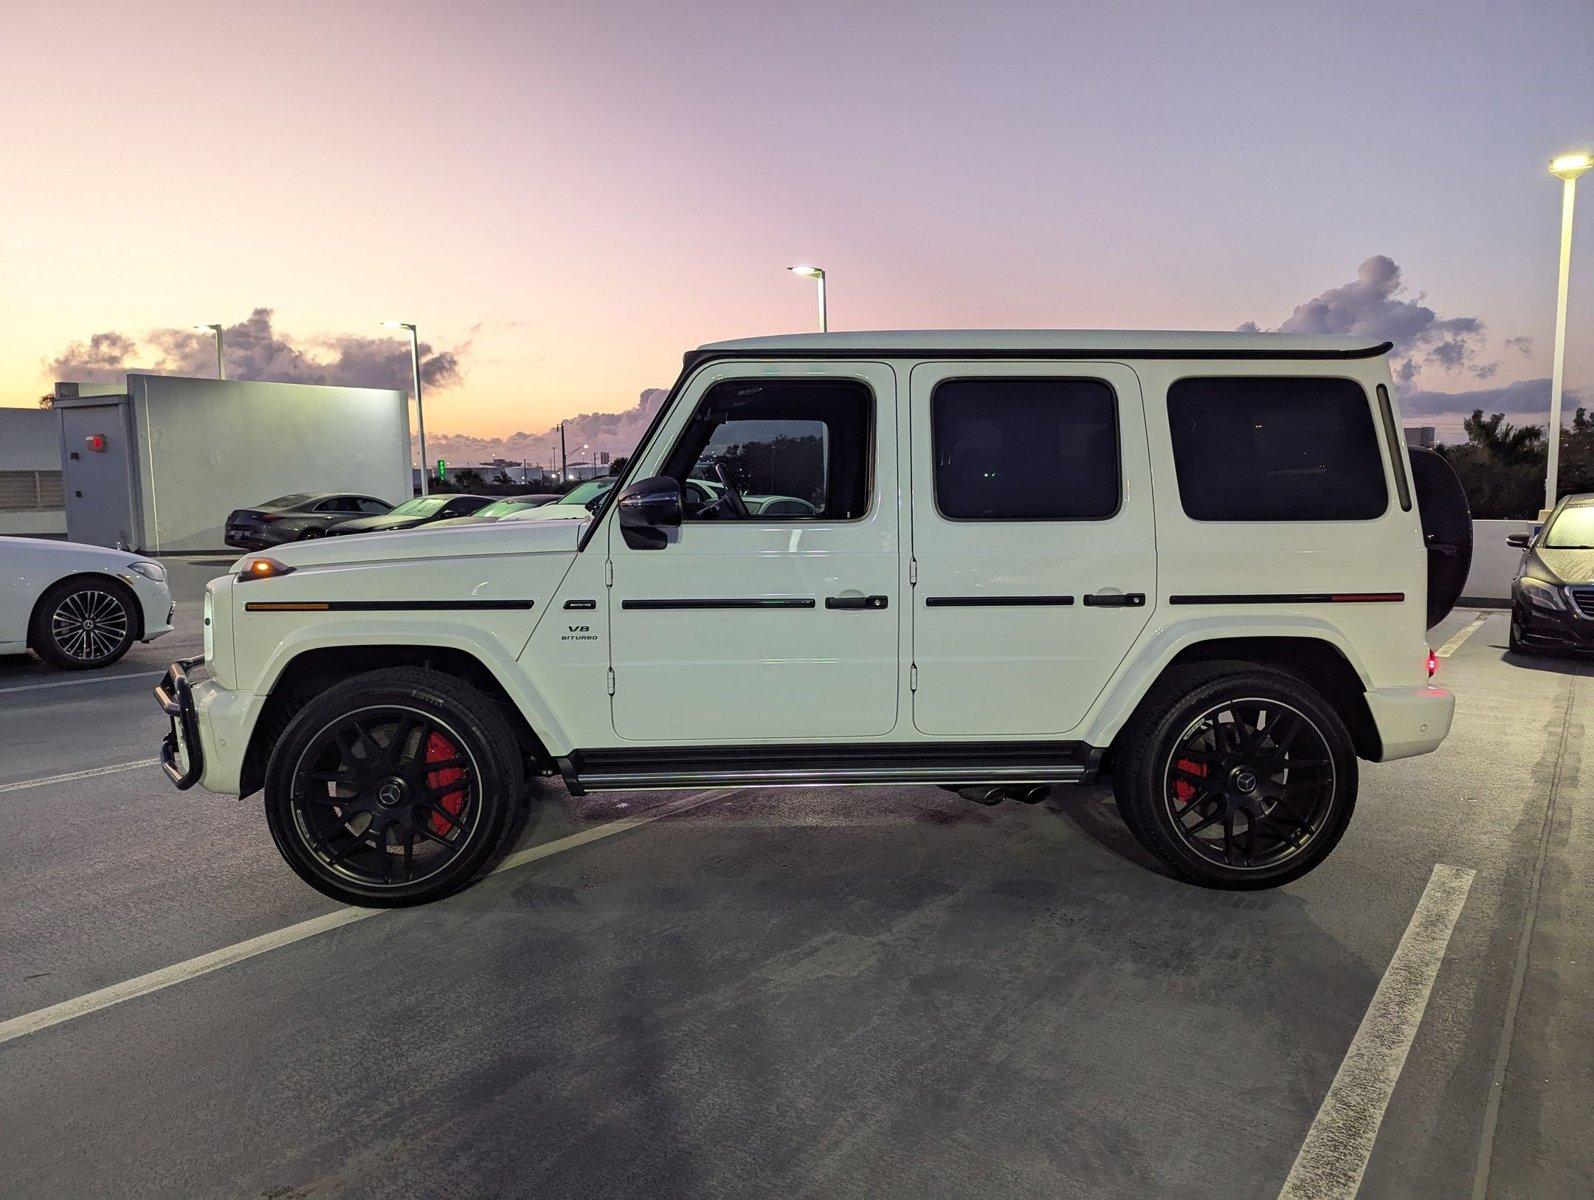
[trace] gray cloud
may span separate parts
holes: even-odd
[[[1329,289],[1298,306],[1275,330],[1287,333],[1350,334],[1393,342],[1396,377],[1409,384],[1427,365],[1450,371],[1466,369],[1479,378],[1489,378],[1498,366],[1477,361],[1485,325],[1474,316],[1442,317],[1424,303],[1424,294],[1404,299],[1405,286],[1399,266],[1387,256],[1377,254],[1361,263],[1355,280]],[[1259,326],[1249,321],[1239,329],[1254,331]]]
[[[668,393],[663,389],[650,388],[642,391],[635,406],[620,412],[584,413],[566,420],[565,438],[570,460],[588,461],[596,452],[608,452],[613,456],[631,454]],[[428,434],[427,460],[443,458],[452,463],[468,465],[498,458],[546,465],[556,460],[560,432],[556,425],[541,433],[518,431],[504,438],[485,438],[459,434]]]
[[[1460,392],[1449,392],[1403,389],[1400,394],[1400,405],[1403,417],[1410,422],[1421,417],[1468,416],[1476,408],[1486,413],[1503,412],[1514,418],[1524,418],[1542,425],[1547,421],[1550,398],[1550,379],[1541,378],[1519,381],[1491,388]],[[1588,403],[1583,390],[1565,389],[1563,393],[1563,411],[1568,419],[1578,405]]]
[[[412,373],[408,341],[390,337],[326,336],[297,340],[272,328],[273,309],[257,307],[248,318],[222,331],[228,377],[234,379],[383,388],[408,391]],[[95,333],[85,342],[74,342],[46,366],[55,380],[99,383],[116,382],[131,369],[163,374],[208,376],[214,372],[215,356],[213,334],[187,329],[153,329],[140,340],[118,332]],[[469,351],[468,342],[452,350],[435,350],[424,342],[420,345],[422,386],[441,390],[461,383],[461,357]]]

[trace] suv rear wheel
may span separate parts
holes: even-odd
[[[1120,811],[1133,835],[1184,880],[1214,888],[1253,889],[1277,886],[1308,873],[1330,853],[1349,823],[1357,790],[1357,762],[1350,735],[1339,715],[1316,690],[1292,675],[1240,662],[1195,664],[1170,671],[1148,696],[1116,741],[1120,748],[1113,781]]]
[[[494,853],[524,788],[515,734],[491,698],[449,676],[420,668],[389,668],[353,677],[323,692],[296,713],[272,749],[266,768],[264,791],[267,821],[281,854],[301,877],[324,893],[351,904],[384,907],[423,903],[451,893],[471,880]]]

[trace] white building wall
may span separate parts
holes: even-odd
[[[291,492],[346,491],[373,495],[397,504],[410,497],[408,400],[401,391],[131,374],[126,381],[133,419],[144,550],[154,553],[224,550],[223,527],[227,512]]]
[[[1508,546],[1505,539],[1509,534],[1534,531],[1539,523],[1535,521],[1478,520],[1473,522],[1474,546],[1471,568],[1462,593],[1463,601],[1472,600],[1504,602],[1510,599],[1511,586],[1524,553],[1522,549]]]
[[[56,415],[48,410],[0,407],[0,471],[14,471],[59,473],[62,467]],[[66,529],[65,511],[59,508],[40,510],[0,508],[0,535],[11,536],[25,535],[64,536]]]

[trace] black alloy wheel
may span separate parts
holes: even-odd
[[[1210,887],[1248,889],[1278,886],[1307,873],[1331,853],[1351,819],[1357,788],[1357,758],[1349,733],[1338,712],[1311,685],[1285,672],[1240,662],[1196,663],[1169,670],[1115,739],[1114,787],[1121,815],[1136,838],[1185,880]]]
[[[468,882],[496,849],[523,783],[515,735],[491,699],[439,672],[397,667],[358,676],[329,689],[298,712],[277,741],[267,765],[265,809],[274,838],[288,863],[315,888],[350,903],[379,906],[421,903],[441,896]]]
[[[1282,701],[1258,696],[1222,701],[1195,718],[1182,732],[1164,763],[1163,799],[1175,833],[1196,853],[1230,870],[1255,871],[1271,868],[1306,850],[1324,827],[1334,796],[1334,765],[1325,736],[1308,718]]]
[[[48,591],[35,611],[30,643],[43,660],[63,669],[90,669],[108,666],[120,659],[132,645],[138,633],[137,601],[124,585],[109,577],[102,579],[80,579],[64,581]]]

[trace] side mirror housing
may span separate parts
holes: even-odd
[[[681,526],[683,513],[681,485],[671,477],[657,476],[642,480],[626,488],[617,501],[619,527],[626,544],[633,549],[664,549],[668,541],[667,530]]]
[[[1527,548],[1530,544],[1532,535],[1528,533],[1515,533],[1507,535],[1506,542],[1508,546],[1519,548]]]

